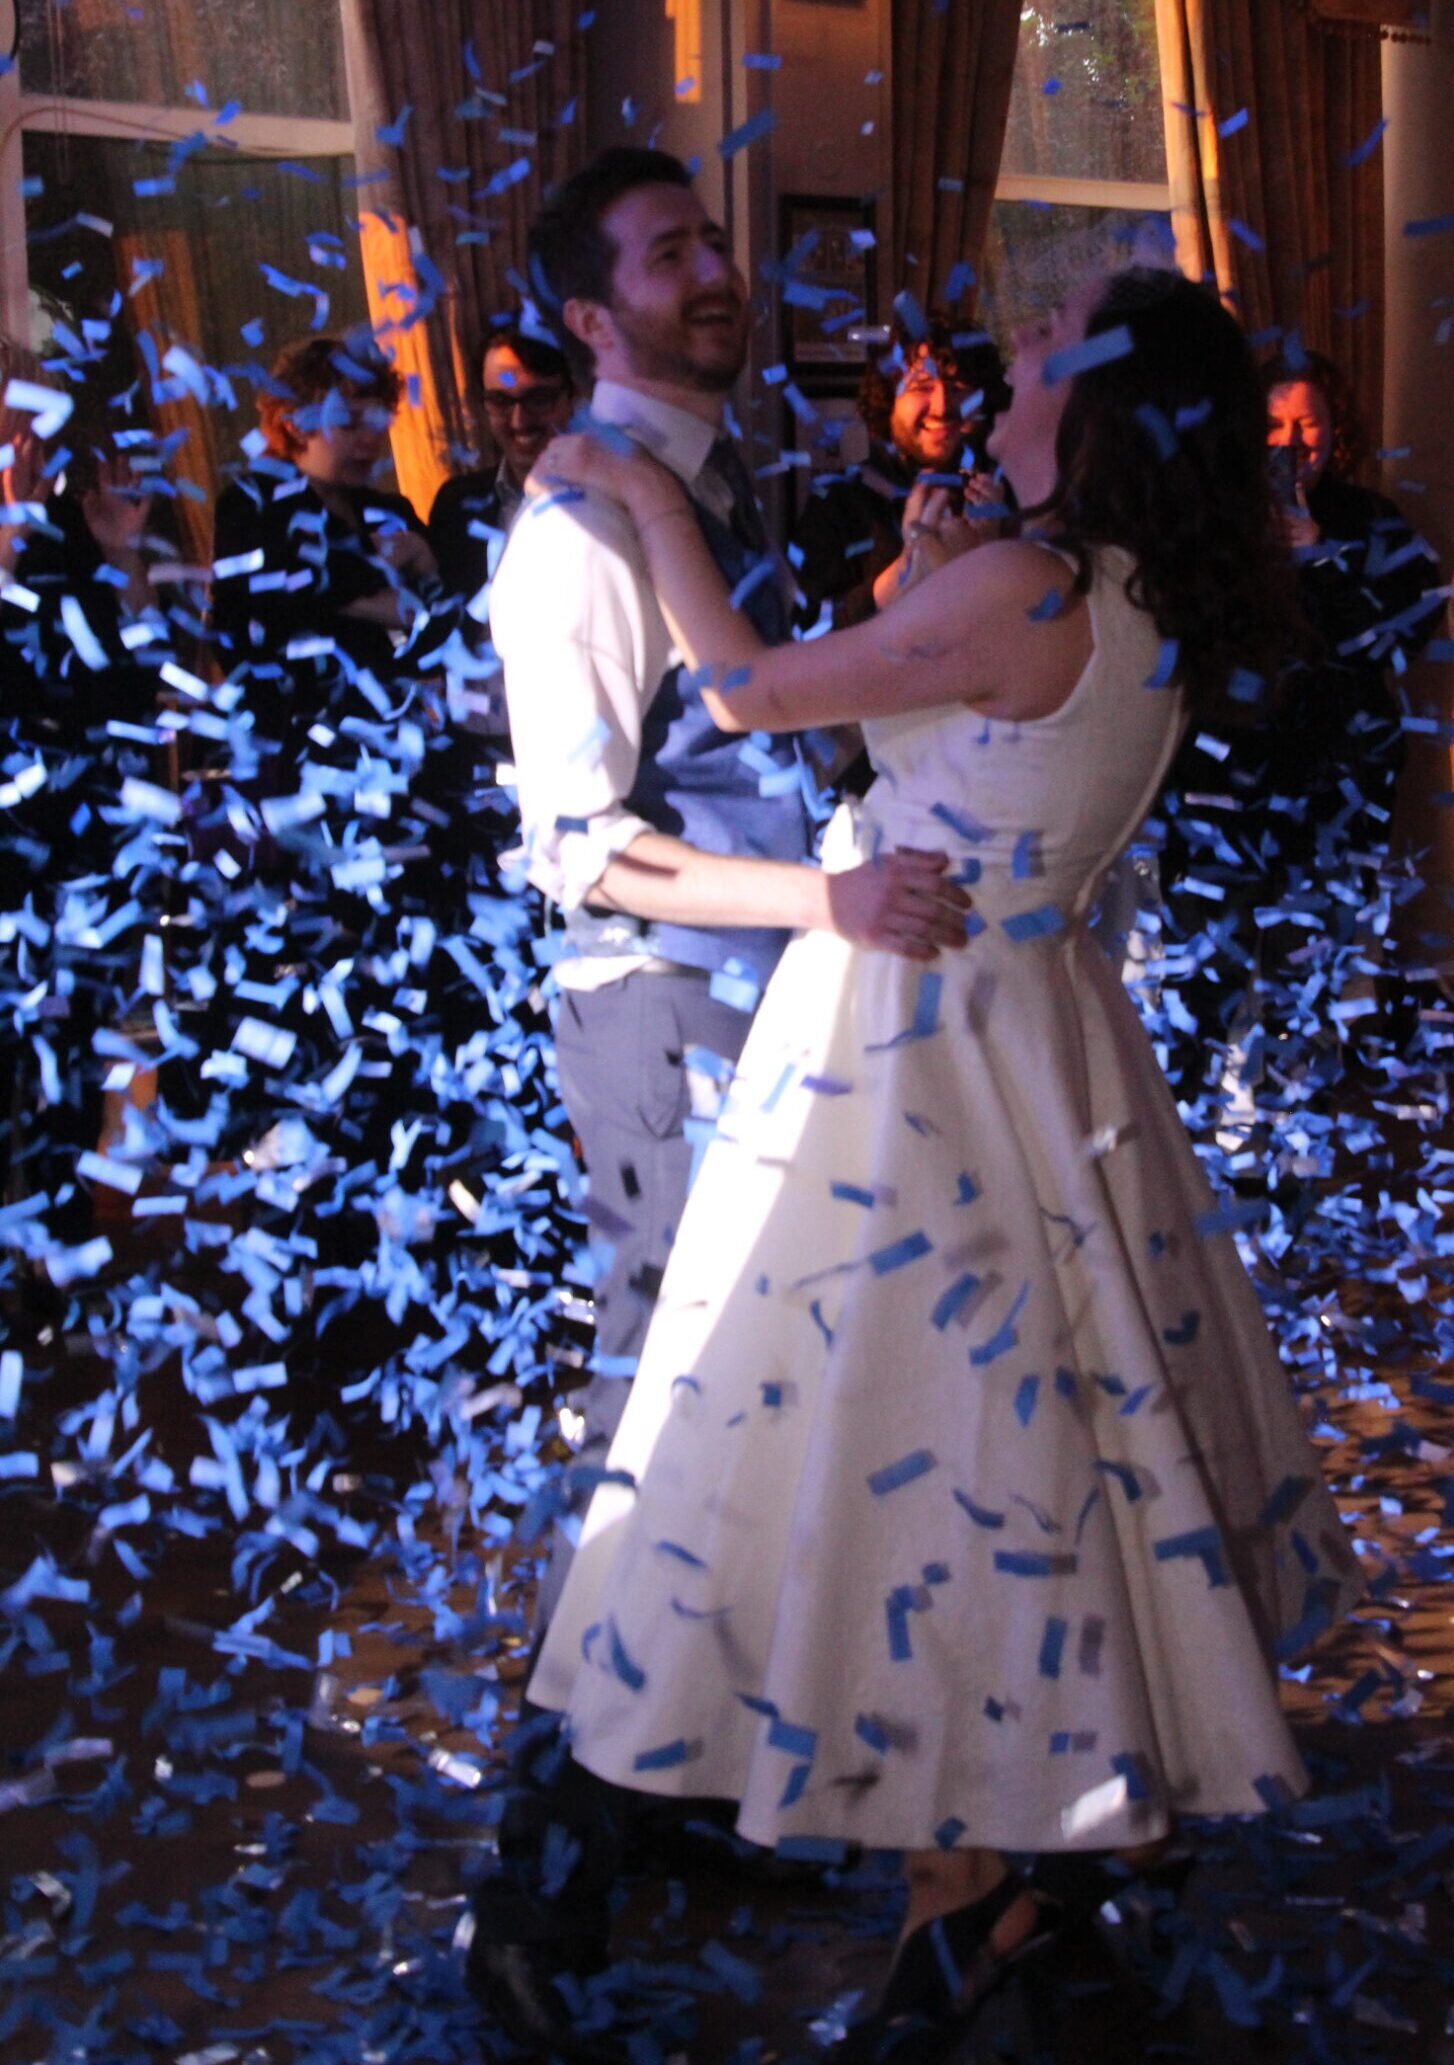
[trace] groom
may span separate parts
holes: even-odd
[[[491,593],[491,633],[502,661],[531,880],[565,912],[555,1033],[561,1090],[590,1178],[590,1215],[610,1254],[596,1287],[596,1372],[586,1392],[581,1477],[601,1467],[621,1414],[688,1188],[692,1154],[686,1058],[694,1048],[736,1063],[757,997],[794,929],[816,924],[873,947],[963,945],[962,898],[940,882],[940,858],[896,853],[827,879],[809,861],[812,831],[798,741],[718,732],[674,649],[628,519],[600,500],[559,495],[535,501],[516,524]],[[531,282],[599,422],[639,441],[687,484],[711,555],[765,643],[789,636],[787,595],[744,461],[724,427],[727,396],[745,364],[749,310],[744,279],[679,160],[653,149],[611,148],[555,191],[530,233]],[[616,1845],[610,1790],[568,1762],[540,1716],[547,1743],[533,1770],[519,1751],[500,1839],[506,1873],[478,1896],[469,1980],[518,2036],[570,2056],[602,2056],[575,2036],[552,1975],[602,1961]],[[562,1851],[561,1831],[580,1849],[552,1901],[540,1897],[542,1850]],[[542,1630],[570,1560],[563,1537],[556,1542],[536,1610]]]

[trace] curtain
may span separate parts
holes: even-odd
[[[897,276],[925,303],[944,297],[952,270],[961,260],[978,265],[988,227],[1010,104],[1020,17],[1018,0],[893,0],[893,259]]]
[[[1213,278],[1252,335],[1296,326],[1305,344],[1328,354],[1347,371],[1375,442],[1381,442],[1384,317],[1382,156],[1375,132],[1381,117],[1381,60],[1377,29],[1361,33],[1335,28],[1296,0],[1156,0],[1166,98],[1173,209],[1179,260],[1192,275]]]
[[[191,241],[183,230],[172,226],[141,237],[133,231],[117,230],[114,246],[121,276],[139,281],[128,295],[128,322],[134,336],[146,336],[159,361],[176,342],[194,355],[201,351],[202,322]],[[219,477],[216,431],[212,410],[175,380],[152,382],[152,414],[160,437],[177,441],[169,471],[179,490],[172,510],[185,560],[194,567],[210,561],[211,516],[208,498],[215,493]],[[158,388],[168,399],[155,399]]]
[[[484,334],[495,316],[518,308],[523,284],[526,230],[546,188],[575,168],[582,154],[581,49],[573,0],[431,0],[426,11],[414,0],[342,0],[345,57],[353,116],[363,254],[371,314],[381,339],[408,380],[408,397],[395,427],[394,456],[400,487],[422,514],[472,444],[469,399]]]

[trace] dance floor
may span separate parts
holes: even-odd
[[[253,1597],[260,1558],[280,1544],[229,1520],[225,1481],[202,1530],[152,1529],[140,1575],[112,1553],[105,1481],[4,1487],[4,1578],[49,1569],[0,1671],[0,1837],[9,1889],[0,1957],[0,2056],[212,2065],[512,2058],[461,1991],[451,1946],[467,1882],[488,1865],[502,1740],[520,1680],[536,1561],[527,1549],[477,1531],[449,1474],[417,1435],[391,1435],[375,1423],[312,1473],[307,1503],[279,1508],[293,1535]],[[1454,2061],[1454,1585],[1454,1371],[1446,1372],[1441,1152],[1420,1136],[1431,1117],[1389,1095],[1374,1102],[1391,1152],[1350,1157],[1264,1289],[1371,1584],[1366,1605],[1284,1689],[1316,1785],[1310,1800],[1258,1825],[1198,1829],[1199,1866],[1154,1986],[1137,1989],[1094,1949],[1067,1954],[1035,1983],[1055,2060],[1208,2059],[1233,2043],[1248,2060]],[[782,1883],[734,1858],[727,1838],[707,1833],[624,1887],[608,1996],[654,2003],[659,2042],[637,2054],[719,2065],[811,2059],[876,1979],[894,1923],[890,1880],[871,1867]],[[497,1511],[517,1520],[552,1468],[550,1428],[505,1385],[475,1424],[495,1451]],[[181,1487],[219,1483],[203,1413],[166,1362],[141,1380],[140,1416]],[[45,1414],[93,1413],[106,1369],[85,1334],[55,1341]],[[1019,2003],[1009,2000],[999,2033],[1003,2055],[1025,2056]],[[349,1340],[341,1331],[331,1349],[340,1390],[347,1383]]]

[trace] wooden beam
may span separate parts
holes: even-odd
[[[21,344],[30,345],[30,330],[25,208],[21,183],[23,172],[23,142],[18,75],[13,69],[0,77],[0,330]]]
[[[17,96],[20,121],[25,128],[129,139],[150,137],[167,142],[202,133],[213,146],[255,154],[294,157],[352,155],[354,133],[350,122],[242,112],[220,127],[209,111],[138,103],[85,100],[21,94]]]
[[[1049,202],[1062,205],[1089,206],[1147,212],[1171,210],[1170,184],[1144,181],[1085,179],[1061,176],[1001,173],[995,183],[996,200]]]
[[[1311,12],[1329,22],[1363,26],[1367,28],[1388,27],[1404,30],[1428,29],[1428,7],[1417,0],[1309,0]]]

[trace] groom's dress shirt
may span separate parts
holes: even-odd
[[[636,533],[626,513],[601,497],[561,497],[529,504],[514,525],[490,595],[491,636],[504,667],[509,720],[531,881],[568,911],[582,905],[610,862],[652,826],[625,805],[638,776],[644,715],[676,656]],[[719,434],[700,417],[629,388],[602,380],[595,387],[590,407],[597,418],[627,430],[680,478],[697,501],[725,522],[733,521],[734,492],[711,458]],[[563,958],[556,971],[564,987],[593,988],[657,963],[652,955],[627,952]]]

